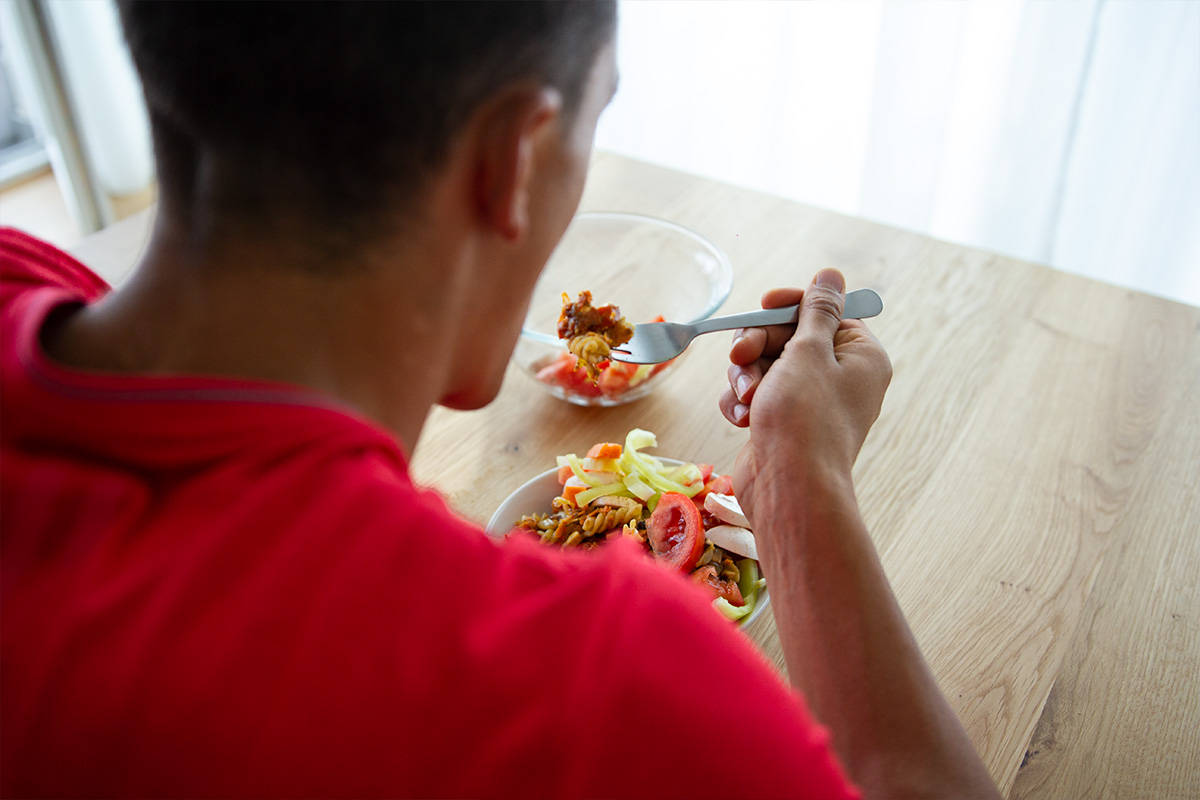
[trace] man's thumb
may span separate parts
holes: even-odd
[[[798,333],[832,338],[841,321],[844,305],[845,278],[839,270],[832,268],[827,268],[820,271],[814,278],[812,284],[805,293],[798,323]]]

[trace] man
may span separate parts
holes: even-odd
[[[537,274],[578,206],[597,118],[616,86],[611,3],[166,4],[125,1],[120,8],[152,119],[161,195],[153,238],[131,282],[115,293],[70,257],[14,231],[3,232],[3,551],[2,790],[8,796],[853,796],[852,780],[869,794],[991,794],[988,777],[925,667],[890,593],[856,508],[849,471],[891,377],[886,355],[861,323],[841,322],[842,278],[828,270],[807,290],[775,290],[764,303],[805,302],[797,331],[749,330],[732,348],[731,388],[719,402],[727,418],[752,430],[734,484],[756,528],[791,675],[833,737],[814,721],[802,695],[782,684],[739,632],[714,613],[698,589],[615,546],[590,558],[516,542],[500,547],[410,482],[406,461],[433,404],[474,409],[495,397]]]

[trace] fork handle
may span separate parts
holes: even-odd
[[[798,320],[800,305],[782,307],[735,314],[703,320],[694,324],[694,329],[697,334],[749,327],[756,327],[779,324],[795,324]],[[847,293],[842,319],[861,319],[877,316],[882,310],[882,299],[873,289],[860,289]]]

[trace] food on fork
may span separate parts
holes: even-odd
[[[563,306],[558,322],[557,331],[559,338],[567,340],[569,352],[577,358],[577,366],[583,366],[590,381],[596,383],[603,367],[607,365],[612,348],[628,342],[633,336],[634,326],[623,318],[618,307],[614,305],[594,306],[591,290],[583,290],[574,302],[566,292],[562,294]]]
[[[557,389],[565,399],[588,405],[599,400],[602,405],[609,401],[620,402],[652,378],[667,368],[671,362],[642,365],[609,360],[609,353],[614,346],[627,343],[633,334],[634,324],[625,321],[616,305],[594,306],[591,291],[583,291],[573,303],[567,294],[562,294],[563,306],[558,323],[558,336],[569,340],[568,349],[542,359],[533,365],[536,379]],[[663,321],[659,315],[653,321]]]
[[[591,550],[615,539],[630,538],[666,567],[686,574],[712,592],[714,606],[730,620],[746,619],[756,606],[762,586],[752,533],[748,529],[729,525],[706,509],[707,501],[717,494],[724,498],[721,507],[735,506],[730,475],[714,474],[711,464],[670,464],[640,451],[657,445],[653,434],[637,428],[628,433],[624,445],[602,442],[592,447],[584,458],[571,454],[558,457],[561,494],[552,501],[550,510],[528,514],[517,521],[513,535],[534,535],[545,545]]]

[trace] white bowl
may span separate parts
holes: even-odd
[[[501,538],[515,527],[517,520],[528,514],[550,512],[553,499],[561,493],[562,488],[558,482],[558,469],[554,468],[542,473],[521,485],[498,507],[487,524],[486,531],[493,538]],[[763,587],[759,593],[756,606],[750,614],[738,621],[739,625],[747,626],[765,612],[769,602],[768,587]],[[659,458],[665,464],[679,464],[684,463],[675,459]]]

